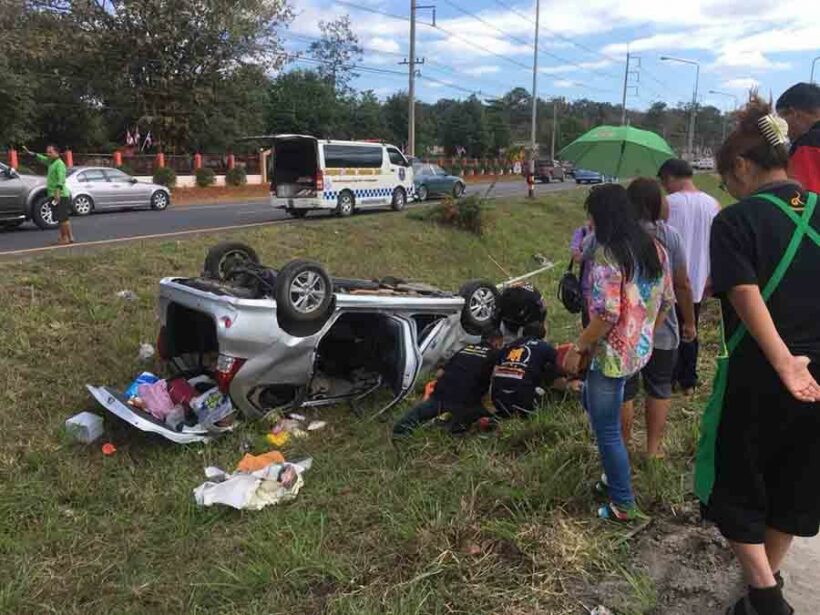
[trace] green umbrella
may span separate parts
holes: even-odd
[[[576,167],[596,171],[604,175],[618,177],[655,176],[660,166],[670,158],[674,158],[675,154],[666,141],[656,133],[627,126],[604,126],[595,127],[561,150],[557,156],[563,160],[571,161]]]

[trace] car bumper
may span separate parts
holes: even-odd
[[[334,201],[311,197],[280,198],[275,196],[271,196],[270,201],[273,208],[282,209],[297,209],[301,210],[328,209],[335,209],[338,204]]]

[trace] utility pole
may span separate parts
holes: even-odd
[[[640,57],[632,55],[629,51],[629,45],[627,42],[627,50],[624,77],[622,99],[622,105],[621,126],[628,125],[627,108],[627,98],[630,93],[630,89],[634,90],[633,96],[638,96],[638,89],[640,82],[640,70],[641,66]],[[630,76],[634,77],[634,84],[630,85]],[[638,67],[634,70],[631,70],[634,63]]]
[[[699,62],[692,60],[674,57],[665,56],[661,56],[661,61],[670,61],[688,64],[696,66],[696,76],[694,85],[692,106],[690,116],[688,140],[688,145],[689,155],[694,157],[694,143],[697,107],[697,102],[699,82]]]
[[[820,61],[820,56],[816,56],[812,61],[812,65],[810,77],[810,83],[814,83],[814,80],[815,66],[819,59]]]
[[[537,101],[537,80],[538,50],[540,19],[540,0],[536,0],[536,12],[534,42],[533,71],[532,102],[531,148],[529,166],[528,191],[530,199],[535,197],[534,179],[535,169],[536,141]]]
[[[627,43],[627,50],[624,77],[622,99],[622,107],[621,124],[622,126],[626,124],[626,104],[628,83],[630,63],[630,58],[629,47]]]
[[[553,97],[553,119],[552,124],[551,147],[551,161],[554,162],[555,158],[556,133],[557,129],[557,112],[558,100]]]
[[[416,17],[417,9],[432,9],[433,13],[433,26],[435,26],[435,6],[431,5],[418,6],[416,0],[411,0],[410,15],[410,29],[409,58],[400,64],[407,64],[409,68],[408,109],[408,144],[406,153],[410,156],[415,156],[415,82],[417,75],[416,64],[423,64],[425,60],[416,58]]]
[[[721,91],[713,90],[709,90],[710,94],[722,96],[733,99],[734,105],[733,112],[737,112],[738,102],[738,97],[733,94]],[[724,114],[724,118],[722,130],[722,141],[725,141],[728,125],[729,113],[727,110]]]

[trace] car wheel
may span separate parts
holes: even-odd
[[[349,216],[354,212],[355,206],[355,201],[353,193],[348,190],[344,190],[339,195],[337,201],[337,206],[335,210],[336,215],[343,217]]]
[[[495,285],[490,282],[479,280],[475,280],[466,283],[458,293],[464,298],[465,302],[462,312],[461,321],[462,326],[466,332],[472,335],[479,335],[488,330],[496,322],[499,293]]]
[[[391,206],[394,211],[400,211],[404,209],[406,205],[406,191],[402,188],[396,188],[393,192],[391,202]]]
[[[465,186],[462,182],[458,182],[454,185],[452,193],[453,197],[457,199],[462,197],[465,191]]]
[[[84,195],[80,195],[75,198],[72,203],[73,213],[78,216],[82,216],[89,215],[92,211],[94,207],[94,203],[90,196]]]
[[[286,213],[292,217],[297,218],[304,218],[307,214],[307,210],[303,209],[286,209]]]
[[[45,230],[56,228],[58,224],[53,217],[53,210],[51,206],[51,199],[47,196],[44,195],[35,201],[32,212],[32,218],[35,223],[40,229]]]
[[[247,245],[239,242],[222,242],[209,249],[204,264],[204,276],[225,281],[233,269],[238,265],[252,264],[257,266],[260,262],[258,256],[254,249]]]
[[[416,191],[416,196],[419,201],[422,202],[426,201],[429,195],[428,187],[421,185]]]
[[[170,204],[170,196],[165,192],[161,190],[157,190],[151,197],[150,204],[151,208],[155,210],[160,211],[167,209]]]
[[[293,260],[288,263],[277,273],[274,294],[278,321],[287,332],[290,325],[303,325],[307,324],[320,325],[327,321],[334,298],[332,282],[326,270],[318,263],[306,260]]]

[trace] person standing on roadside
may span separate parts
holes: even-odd
[[[788,135],[791,140],[789,175],[801,184],[806,191],[820,192],[820,86],[813,83],[798,83],[784,92],[776,102],[777,113],[788,122]]]
[[[783,580],[779,572],[794,536],[813,537],[820,528],[820,385],[820,236],[820,209],[817,196],[789,178],[787,128],[781,118],[772,115],[768,104],[754,98],[739,115],[738,126],[727,138],[717,154],[717,167],[727,191],[740,201],[724,209],[714,221],[711,238],[712,284],[722,304],[724,342],[710,399],[703,416],[696,462],[695,489],[706,519],[714,521],[739,560],[749,586],[747,595],[726,612],[730,615],[789,615],[795,612],[783,597]]]
[[[709,278],[709,243],[712,221],[720,210],[719,203],[714,198],[696,187],[693,180],[693,169],[689,163],[680,159],[669,159],[661,166],[657,175],[668,194],[667,201],[669,209],[668,223],[681,235],[686,258],[694,305],[695,328],[698,326],[701,302],[704,298]],[[691,341],[681,341],[679,349],[675,374],[675,381],[687,396],[693,395],[697,381],[697,363],[699,347],[698,338]],[[686,321],[678,308],[678,322],[682,324]]]
[[[639,178],[631,181],[627,191],[635,216],[647,232],[667,250],[677,309],[670,310],[664,322],[655,332],[654,343],[650,360],[642,370],[626,381],[622,417],[622,426],[625,443],[630,443],[634,416],[634,400],[637,395],[642,378],[646,397],[645,406],[646,428],[646,453],[648,458],[658,458],[662,456],[661,446],[671,402],[673,380],[679,343],[695,340],[696,334],[692,291],[688,276],[687,264],[682,239],[676,230],[665,222],[668,211],[660,186],[653,178]],[[683,323],[678,323],[678,312],[683,316]]]
[[[61,152],[57,145],[49,144],[46,148],[46,155],[31,152],[27,147],[23,147],[26,153],[34,156],[39,161],[48,166],[47,177],[47,192],[51,200],[52,219],[59,224],[59,238],[57,242],[59,245],[76,243],[70,223],[71,204],[70,193],[66,185],[67,170],[65,164],[61,158]]]
[[[630,461],[621,431],[621,408],[626,380],[647,365],[652,351],[655,331],[674,304],[674,295],[666,250],[648,234],[633,215],[626,189],[617,183],[593,188],[587,199],[586,206],[592,222],[597,244],[590,265],[590,295],[587,300],[591,322],[581,333],[576,343],[565,357],[564,371],[569,374],[578,374],[582,364],[591,360],[583,391],[583,404],[587,411],[595,435],[606,479],[604,483],[609,503],[597,511],[601,518],[627,522],[644,517],[638,509],[632,487]]]

